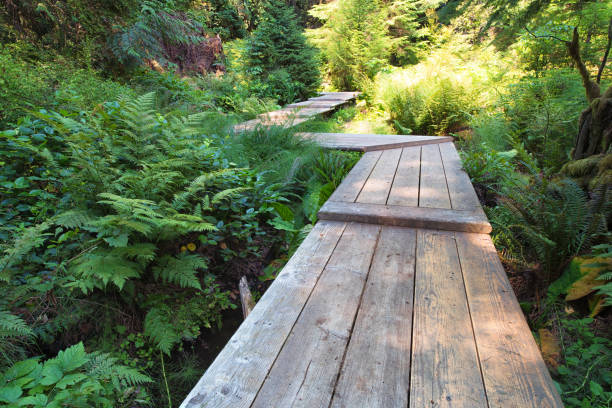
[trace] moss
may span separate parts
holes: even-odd
[[[607,170],[608,170],[612,169],[612,154],[607,154],[603,156],[603,157],[599,162],[597,166],[598,168],[598,173],[601,173]]]
[[[571,161],[565,164],[560,171],[561,174],[571,177],[576,182],[583,187],[592,190],[604,184],[612,185],[612,154],[607,154],[603,155],[596,155],[583,159]]]
[[[583,159],[567,162],[562,168],[560,172],[570,177],[575,178],[586,176],[594,174],[597,170],[598,164],[602,160],[602,156],[598,155],[597,156],[593,156]]]
[[[612,169],[608,169],[603,172],[600,173],[589,182],[589,190],[593,190],[600,186],[605,185],[612,185]]]

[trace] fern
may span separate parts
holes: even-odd
[[[560,268],[567,259],[589,250],[595,239],[607,231],[605,215],[610,204],[605,204],[605,194],[590,200],[580,187],[571,180],[562,180],[558,182],[549,182],[532,170],[533,181],[530,185],[513,184],[507,185],[502,191],[503,197],[501,201],[502,205],[490,213],[496,237],[503,235],[510,248],[522,248],[534,254],[542,265],[545,272],[549,277],[558,274]]]
[[[603,271],[598,278],[599,280],[607,282],[595,288],[597,290],[597,294],[605,297],[604,306],[612,306],[612,243],[609,242],[612,234],[608,233],[606,236],[608,242],[593,247],[593,255],[598,258],[602,258],[607,261],[597,265],[606,267],[606,270]]]
[[[5,310],[0,309],[0,368],[9,364],[16,358],[24,356],[25,352],[24,346],[34,338],[34,333],[23,319]]]
[[[0,389],[5,391],[0,398],[3,402],[7,402],[12,406],[114,406],[131,393],[146,394],[141,391],[128,388],[149,383],[151,379],[137,370],[117,363],[117,359],[105,354],[95,352],[90,354],[86,353],[83,343],[78,343],[58,353],[56,357],[47,360],[42,363],[37,358],[20,361],[11,366],[0,378]]]
[[[158,262],[158,266],[153,268],[153,272],[156,279],[160,279],[165,282],[176,284],[184,288],[190,287],[201,290],[201,285],[197,275],[197,269],[206,269],[207,265],[204,259],[197,255],[181,255],[177,257],[163,256]]]
[[[120,390],[128,386],[136,386],[152,382],[151,378],[143,374],[136,369],[118,364],[117,363],[118,360],[105,353],[93,352],[90,356],[85,366],[86,371],[88,375],[105,380],[111,380],[116,389]]]
[[[17,316],[9,312],[4,310],[0,310],[0,338],[21,337],[32,337],[33,333],[24,320]]]
[[[156,345],[161,351],[170,356],[171,349],[181,340],[181,335],[175,329],[172,323],[171,313],[167,308],[157,307],[158,308],[153,308],[146,314],[144,325],[144,332]]]
[[[5,250],[4,256],[0,260],[0,281],[9,282],[12,276],[13,271],[12,268],[24,260],[23,258],[34,249],[43,245],[50,234],[44,232],[50,227],[51,223],[46,221],[37,225],[23,229],[20,234],[16,239],[12,246]]]
[[[130,261],[126,258],[111,250],[103,249],[84,255],[74,262],[69,269],[73,282],[68,286],[77,287],[85,293],[89,293],[94,289],[104,289],[110,283],[114,284],[117,288],[122,289],[125,283],[130,279],[141,277],[142,271],[142,267],[137,263]]]
[[[55,216],[53,220],[55,224],[69,228],[74,228],[81,227],[91,222],[94,218],[90,211],[86,210],[71,210],[59,214]]]

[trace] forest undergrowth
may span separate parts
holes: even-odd
[[[171,407],[179,404],[242,320],[237,282],[244,275],[258,300],[316,221],[316,213],[358,159],[359,154],[324,150],[294,135],[299,131],[452,135],[493,228],[492,236],[513,287],[567,407],[609,407],[612,402],[612,242],[610,238],[612,159],[611,73],[607,58],[612,40],[612,7],[605,1],[340,0],[330,1],[233,0],[193,1],[122,0],[118,2],[27,0],[7,3],[0,11],[0,328],[0,406]],[[291,129],[261,128],[240,135],[230,131],[232,125],[323,90],[362,91],[358,104]]]

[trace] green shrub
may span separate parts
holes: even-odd
[[[608,338],[598,335],[589,327],[593,322],[592,317],[582,319],[562,319],[560,323],[563,363],[553,371],[553,375],[560,389],[563,401],[568,408],[596,407],[606,407],[612,399],[612,376],[610,372],[612,365],[612,341]]]
[[[432,134],[436,135],[447,134],[460,129],[468,123],[470,116],[477,108],[476,102],[471,94],[471,90],[467,89],[449,77],[437,77],[429,77],[405,87],[389,82],[382,96],[383,103],[390,114],[390,118],[399,132],[409,134]]]
[[[515,167],[511,161],[516,155],[516,151],[498,152],[490,148],[485,144],[478,144],[467,150],[462,150],[460,153],[463,163],[463,167],[470,177],[472,182],[482,184],[493,190],[497,190],[506,182],[511,178],[515,171]]]
[[[502,107],[507,121],[513,130],[510,136],[515,142],[522,143],[529,152],[533,153],[542,167],[558,170],[564,162],[568,161],[570,151],[573,146],[579,117],[581,112],[587,104],[584,92],[578,75],[568,70],[555,70],[546,72],[542,77],[525,77],[520,82],[510,85],[507,93],[502,99]]]
[[[327,35],[322,44],[325,51],[332,83],[338,90],[346,90],[367,89],[369,83],[380,70],[386,65],[389,49],[389,39],[386,33],[386,11],[378,0],[339,0],[337,8],[331,8],[326,25]]]
[[[134,369],[118,364],[116,359],[107,354],[95,353],[87,354],[81,342],[58,353],[56,357],[42,362],[37,358],[20,361],[11,366],[0,378],[0,402],[9,407],[32,406],[36,407],[51,406],[126,407],[148,403],[148,397],[141,385],[149,383],[153,380]]]
[[[139,12],[131,23],[124,27],[115,27],[115,33],[108,37],[108,47],[117,62],[130,69],[143,65],[149,60],[156,60],[160,65],[172,67],[173,63],[168,47],[189,46],[200,42],[205,38],[202,34],[203,28],[200,22],[183,13],[178,12],[175,0],[141,0]]]
[[[94,105],[107,101],[113,100],[122,95],[129,96],[135,94],[129,88],[114,81],[101,78],[95,71],[79,68],[62,57],[52,54],[39,52],[35,57],[46,58],[40,61],[27,62],[16,56],[15,45],[11,48],[0,46],[0,98],[3,102],[0,106],[0,125],[15,124],[20,117],[24,116],[27,112],[41,108],[72,111],[90,110]]]
[[[487,212],[494,230],[493,237],[499,249],[518,250],[514,257],[526,259],[540,263],[541,278],[550,283],[559,276],[562,267],[573,257],[590,249],[607,230],[607,218],[611,209],[605,190],[591,198],[576,184],[572,180],[551,181],[540,174],[533,172],[530,182],[526,183],[519,180],[513,180],[505,184],[501,190],[501,204]]]
[[[316,49],[308,44],[297,23],[297,19],[293,11],[285,4],[278,0],[269,0],[266,4],[266,11],[253,34],[247,40],[245,48],[245,67],[247,76],[255,81],[252,89],[259,97],[266,97],[277,96],[281,104],[292,102],[299,99],[305,99],[313,95],[320,82],[320,75]]]
[[[218,148],[209,146],[210,140],[200,134],[208,115],[163,116],[154,110],[154,95],[148,94],[137,99],[105,104],[104,109],[81,117],[68,117],[53,113],[41,115],[64,140],[56,149],[63,151],[62,166],[58,167],[51,152],[45,152],[47,169],[58,180],[53,180],[65,194],[56,203],[55,215],[25,230],[15,228],[16,239],[13,246],[5,246],[5,255],[0,261],[0,276],[7,285],[16,285],[30,275],[49,274],[74,295],[103,292],[125,294],[124,302],[145,310],[144,331],[160,349],[167,353],[185,338],[197,337],[201,328],[219,325],[221,312],[231,307],[227,293],[219,289],[208,269],[212,256],[217,256],[225,261],[259,251],[256,239],[264,234],[262,225],[274,210],[268,204],[282,199],[273,186],[265,185],[256,173],[232,167]],[[202,256],[212,247],[223,241],[232,244],[212,255]],[[152,287],[142,294],[137,288],[146,281]],[[21,194],[21,190],[7,190],[8,199]],[[171,299],[162,295],[168,287],[175,288]],[[15,156],[23,162],[22,167],[27,168],[28,156]],[[44,149],[44,145],[27,146],[29,150]],[[56,253],[50,260],[50,247]],[[55,275],[63,270],[62,279]]]

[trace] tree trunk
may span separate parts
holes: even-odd
[[[569,53],[582,79],[589,106],[580,116],[578,133],[575,140],[575,146],[572,152],[572,158],[576,160],[585,158],[595,154],[607,153],[610,148],[610,144],[612,137],[612,86],[607,89],[602,96],[599,82],[602,72],[605,67],[612,39],[612,18],[608,30],[608,40],[607,48],[597,75],[597,81],[592,80],[584,62],[583,63],[580,53],[578,29],[574,28],[572,40],[566,42]]]
[[[591,101],[589,107],[581,114],[579,122],[579,128],[575,143],[575,147],[572,153],[572,158],[576,160],[588,157],[595,154],[607,153],[610,148],[612,137],[612,86],[605,91],[603,95]]]

